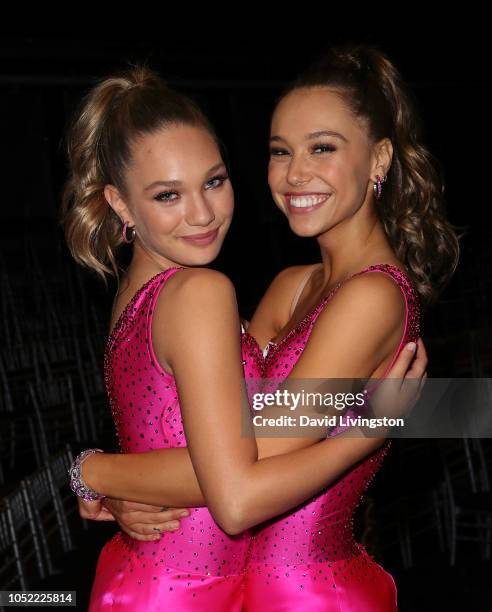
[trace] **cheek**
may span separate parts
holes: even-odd
[[[155,233],[156,229],[160,235],[172,232],[180,223],[183,217],[183,206],[179,205],[170,206],[166,209],[165,205],[157,206],[147,215],[146,224],[147,228],[150,233]]]
[[[283,197],[279,193],[280,188],[281,190],[281,185],[285,183],[285,175],[286,169],[283,169],[280,165],[270,161],[268,168],[268,174],[267,178],[272,197],[276,205],[281,211],[285,212]]]
[[[346,173],[350,176],[351,180],[355,181],[359,183],[367,177],[369,176],[370,170],[369,159],[364,156],[365,155],[360,154],[355,156],[353,155],[347,158],[346,163]]]
[[[223,190],[215,204],[216,211],[220,213],[224,218],[232,217],[234,210],[234,194],[230,185],[228,188]]]
[[[287,171],[287,166],[277,162],[270,161],[268,167],[268,175],[267,177],[270,188],[273,192],[275,190],[280,182],[285,179],[285,175]]]
[[[327,181],[335,184],[342,185],[347,178],[349,173],[347,172],[349,168],[346,159],[344,159],[342,155],[337,155],[339,156],[325,157],[324,159],[320,158],[317,167],[318,171]]]

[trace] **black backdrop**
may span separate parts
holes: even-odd
[[[196,38],[188,34],[185,21],[179,28],[165,23],[159,35],[145,33],[121,34],[114,28],[97,28],[98,33],[77,34],[66,29],[63,33],[11,34],[0,38],[0,135],[1,216],[0,253],[11,275],[26,273],[25,246],[33,246],[42,267],[49,273],[55,257],[70,262],[57,221],[61,188],[66,172],[62,138],[66,121],[81,95],[98,79],[137,60],[144,60],[173,85],[193,95],[212,119],[229,151],[236,204],[235,218],[221,254],[213,265],[228,274],[236,285],[242,315],[249,317],[272,277],[283,267],[317,260],[316,242],[294,237],[271,199],[266,177],[269,118],[276,95],[326,45],[349,39],[367,41],[378,46],[395,62],[417,97],[425,127],[425,143],[444,166],[450,220],[457,226],[467,226],[459,268],[452,281],[424,321],[423,336],[430,355],[429,376],[474,376],[477,353],[482,374],[491,376],[491,356],[492,238],[489,190],[489,121],[490,73],[487,35],[464,23],[451,28],[444,19],[423,33],[421,14],[411,10],[405,18],[412,29],[407,35],[400,29],[379,27],[377,10],[363,28],[331,36],[339,27],[331,22],[313,31],[313,14],[306,15],[299,6],[298,29],[277,27],[262,33],[250,27],[244,36],[236,32],[226,37],[223,30],[214,27],[212,12],[205,24],[208,33]],[[461,609],[463,584],[471,584],[467,593],[485,605],[490,565],[462,564],[452,573],[446,563],[431,556],[429,562],[405,573],[388,557],[388,569],[396,575],[403,610],[435,609],[445,603],[446,609]],[[92,548],[77,552],[70,576],[52,580],[55,588],[78,588],[81,602],[87,598],[98,552],[108,534],[91,526]],[[390,463],[372,486],[372,495],[381,501],[408,492],[408,474],[393,476]],[[84,271],[85,287],[99,307],[98,314],[107,326],[114,285],[107,290],[92,273]],[[442,590],[429,598],[425,591],[437,585]],[[301,17],[306,18],[306,28],[301,27]]]
[[[99,78],[136,60],[144,60],[172,84],[194,96],[208,113],[228,147],[236,200],[235,219],[222,253],[214,265],[228,273],[236,284],[242,313],[248,317],[259,297],[277,270],[288,265],[313,261],[318,253],[314,241],[298,239],[290,233],[282,215],[275,208],[266,181],[268,125],[274,99],[280,89],[329,43],[350,39],[374,43],[394,61],[415,92],[425,126],[425,143],[444,165],[450,218],[454,224],[467,226],[460,269],[443,298],[453,299],[469,286],[468,269],[476,273],[477,264],[490,257],[490,236],[491,208],[487,192],[489,72],[485,38],[478,35],[463,44],[463,30],[439,28],[424,34],[420,30],[405,37],[383,28],[376,34],[353,30],[350,34],[309,38],[309,44],[294,44],[295,37],[287,31],[255,33],[232,40],[216,36],[189,37],[184,43],[180,35],[125,35],[104,31],[100,35],[54,34],[2,37],[0,47],[3,69],[0,75],[0,113],[3,226],[9,226],[2,239],[4,251],[27,235],[36,242],[46,240],[58,211],[61,186],[66,172],[62,138],[66,120],[80,96]],[[463,320],[487,317],[486,304],[470,305],[472,316],[462,313]],[[428,318],[427,334],[443,331],[442,326]]]

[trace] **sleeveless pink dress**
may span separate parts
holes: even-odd
[[[353,531],[353,514],[370,482],[379,468],[391,443],[389,439],[378,449],[328,488],[302,505],[281,516],[261,524],[254,529],[247,571],[244,609],[248,612],[269,612],[310,610],[310,612],[392,612],[398,609],[395,581],[367,552],[361,544],[355,541]],[[316,319],[332,298],[340,283],[284,338],[277,344],[271,343],[265,359],[263,377],[280,379],[287,377],[306,345]],[[405,326],[399,347],[383,376],[390,370],[402,347],[408,342],[417,340],[419,335],[420,315],[419,298],[408,277],[396,267],[379,263],[356,274],[379,272],[386,274],[398,284],[405,298],[406,308]],[[264,355],[253,337],[246,332],[243,335],[243,362],[260,362]]]
[[[91,596],[89,610],[93,612],[104,610],[133,612],[172,611],[191,611],[240,612],[243,604],[244,576],[250,539],[250,531],[234,536],[227,535],[216,523],[206,507],[189,508],[190,515],[181,519],[181,526],[177,531],[163,533],[161,540],[145,542],[135,540],[120,531],[103,547],[98,560]],[[157,297],[167,279],[181,268],[172,268],[154,276],[135,294],[122,313],[108,339],[104,357],[105,383],[117,431],[121,453],[137,453],[165,447],[185,447],[186,443],[174,377],[161,368],[153,350],[151,335],[152,318]]]

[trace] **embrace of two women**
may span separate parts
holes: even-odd
[[[318,240],[319,263],[289,267],[275,276],[245,330],[239,317],[234,288],[226,275],[206,267],[219,253],[233,216],[234,194],[221,143],[209,119],[191,98],[173,89],[149,67],[138,65],[99,81],[83,98],[67,132],[69,171],[63,194],[62,219],[67,243],[76,261],[105,277],[112,274],[119,280],[104,357],[104,378],[121,450],[119,454],[90,449],[77,458],[72,478],[82,516],[98,520],[116,519],[122,528],[100,552],[90,600],[90,611],[212,610],[218,612],[290,610],[388,612],[398,609],[395,581],[354,538],[352,522],[355,509],[392,445],[384,429],[369,437],[355,425],[332,435],[254,437],[254,427],[244,433],[244,379],[368,379],[397,378],[401,383],[384,406],[387,414],[402,416],[415,404],[426,376],[427,358],[420,336],[421,313],[445,285],[458,263],[458,238],[446,217],[440,176],[422,140],[419,120],[410,92],[395,66],[379,49],[363,44],[344,44],[329,49],[279,95],[271,116],[268,175],[272,198],[297,236]],[[132,260],[124,271],[118,264],[118,249],[128,242]]]

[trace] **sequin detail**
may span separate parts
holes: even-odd
[[[152,598],[153,589],[158,589],[161,598],[168,587],[173,592],[171,601],[177,605],[173,609],[194,609],[241,610],[243,581],[250,539],[250,531],[231,537],[219,527],[206,507],[189,508],[190,515],[180,519],[180,528],[174,532],[164,532],[158,541],[138,541],[120,531],[104,546],[99,559],[91,600],[91,610],[105,609],[108,602],[133,601],[132,605],[124,609],[141,610],[161,609]],[[125,453],[136,453],[162,448],[186,447],[186,442],[176,386],[174,377],[160,366],[154,352],[151,336],[152,321],[157,297],[166,280],[182,268],[172,268],[156,275],[143,285],[126,306],[108,338],[104,356],[104,379],[121,451]],[[139,596],[138,592],[148,594]]]
[[[370,556],[362,545],[355,540],[353,529],[354,513],[370,483],[380,467],[391,446],[391,440],[387,440],[381,447],[342,476],[332,485],[297,508],[253,529],[245,597],[245,610],[259,612],[269,609],[267,596],[279,609],[296,610],[303,606],[318,610],[331,609],[335,610],[356,609],[378,612],[396,610],[396,589],[393,578]],[[282,340],[271,345],[264,363],[263,378],[278,379],[286,378],[303,352],[317,318],[343,283],[339,283]],[[371,272],[382,272],[390,276],[399,286],[405,298],[406,312],[404,331],[393,361],[405,343],[418,340],[420,325],[420,304],[418,295],[407,275],[396,267],[388,264],[369,266],[351,277]],[[244,346],[255,361],[260,348],[254,338],[245,332]]]

